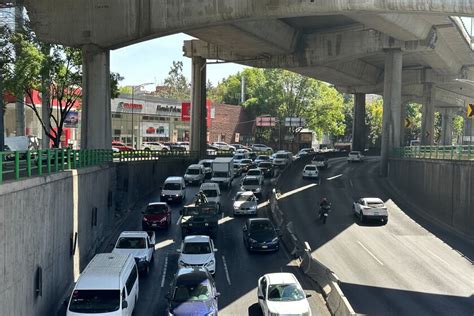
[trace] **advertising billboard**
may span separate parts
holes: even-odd
[[[66,116],[65,120],[64,121],[64,127],[71,128],[77,128],[80,118],[79,112],[75,111],[69,111]]]
[[[145,137],[169,137],[169,123],[144,122],[141,122],[141,126],[142,136]]]
[[[190,102],[182,102],[181,113],[181,121],[185,122],[189,122],[191,118],[191,108],[192,106]],[[206,99],[206,109],[207,115],[206,119],[207,123],[207,127],[210,127],[211,123],[211,107],[212,103],[210,99]]]

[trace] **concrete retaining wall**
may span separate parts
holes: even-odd
[[[186,160],[160,160],[107,165],[63,172],[47,176],[6,183],[0,185],[0,315],[54,315],[57,306],[64,294],[97,251],[114,226],[129,207],[159,188],[167,176],[183,174],[186,167],[190,162]],[[38,267],[42,269],[42,296],[36,294],[35,289]],[[71,254],[71,247],[76,244],[74,255]],[[73,242],[77,232],[77,243]]]
[[[393,185],[399,189],[410,200],[421,206],[425,210],[430,210],[428,215],[471,237],[474,237],[474,165],[472,162],[441,160],[411,160],[405,159],[401,160],[395,159],[389,161],[389,178]]]

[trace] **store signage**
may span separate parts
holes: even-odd
[[[182,102],[181,111],[181,121],[185,122],[189,122],[191,118],[191,103],[189,102]],[[211,109],[212,101],[208,99],[206,102],[206,110],[207,114],[206,119],[207,123],[207,127],[210,127],[211,123]]]
[[[256,118],[256,126],[261,127],[272,127],[276,125],[276,118],[274,117],[265,116],[261,116]]]
[[[163,112],[168,112],[179,113],[181,112],[181,108],[179,106],[163,105],[158,104],[157,106],[156,104],[156,110],[155,108],[156,113]]]
[[[170,124],[166,123],[143,122],[141,124],[142,136],[145,137],[169,137],[169,125]]]
[[[305,125],[305,121],[303,118],[295,117],[286,117],[285,120],[285,126],[288,127],[304,127]]]
[[[143,104],[132,103],[120,102],[119,101],[117,110],[119,111],[128,110],[136,110],[141,111],[143,108]]]

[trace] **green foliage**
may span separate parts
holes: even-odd
[[[457,143],[462,143],[462,139],[461,138],[463,134],[464,126],[464,118],[460,115],[454,115],[452,123],[453,129],[453,135],[456,140],[457,138]]]
[[[119,82],[123,80],[124,78],[119,73],[111,72],[110,75],[110,83],[111,97],[112,99],[116,98],[120,95],[121,91],[119,87]]]
[[[366,108],[366,125],[368,128],[368,132],[369,144],[375,145],[379,143],[382,132],[383,103],[383,98],[378,98],[371,102],[367,103]]]
[[[168,98],[182,100],[189,100],[191,97],[191,85],[183,73],[183,63],[180,61],[173,61],[173,64],[168,74],[168,77],[164,81],[165,88],[156,95],[164,98]]]
[[[420,139],[421,132],[422,110],[422,105],[417,103],[408,103],[406,107],[406,118],[411,122],[411,126],[405,129],[405,144],[409,144],[410,140]]]
[[[122,94],[132,94],[132,87],[130,86],[124,86],[119,88],[119,93]]]

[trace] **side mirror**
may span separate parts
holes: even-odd
[[[258,299],[260,300],[264,300],[264,299],[263,295],[258,295]]]
[[[181,249],[177,249],[177,251],[176,249],[177,253],[181,253]]]
[[[216,292],[215,294],[215,298],[219,297],[221,295],[220,292]]]
[[[155,244],[151,243],[149,243],[149,248],[154,248],[155,246]]]
[[[306,294],[306,298],[308,298],[312,296],[311,294],[307,293]]]
[[[125,300],[123,300],[122,303],[122,309],[127,309],[128,307],[128,302]]]
[[[214,252],[218,252],[218,249],[216,248],[214,248]]]

